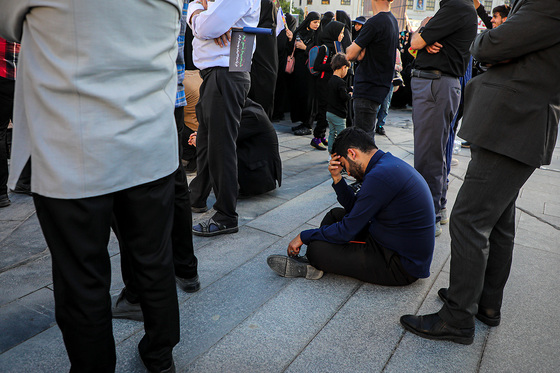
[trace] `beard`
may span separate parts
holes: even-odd
[[[361,164],[355,162],[350,159],[348,159],[349,166],[348,173],[353,177],[359,182],[362,182],[364,177],[364,173],[362,170]]]

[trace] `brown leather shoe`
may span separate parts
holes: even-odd
[[[419,316],[413,315],[405,315],[400,318],[400,322],[404,328],[412,333],[424,338],[434,340],[446,340],[462,344],[469,345],[473,343],[474,339],[474,328],[457,328],[448,324],[448,323],[441,319],[437,313],[433,314]]]
[[[499,325],[501,320],[501,315],[499,310],[489,308],[479,305],[478,308],[478,313],[474,316],[479,320],[490,327],[494,327]],[[438,295],[441,300],[445,302],[447,301],[447,288],[442,288],[438,290]]]

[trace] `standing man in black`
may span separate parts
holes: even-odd
[[[471,0],[442,0],[438,12],[431,18],[424,19],[419,30],[411,37],[411,48],[419,50],[411,74],[411,83],[413,103],[412,117],[414,125],[414,166],[427,182],[432,194],[436,216],[436,237],[441,233],[441,224],[447,224],[446,197],[447,189],[446,176],[446,148],[451,124],[459,105],[461,93],[459,78],[464,76],[470,58],[469,47],[477,32],[477,15]]]
[[[216,0],[212,2],[189,2],[187,21],[193,32],[193,63],[200,69],[203,82],[200,88],[200,98],[196,108],[196,113],[199,124],[197,139],[197,176],[191,183],[191,204],[195,211],[207,211],[206,201],[212,188],[217,199],[213,207],[216,212],[210,219],[192,227],[193,234],[206,237],[222,234],[230,234],[238,231],[238,216],[236,210],[238,187],[236,145],[242,112],[251,84],[249,72],[239,71],[229,71],[230,57],[230,48],[226,37],[221,39],[226,42],[217,43],[213,40],[227,34],[232,27],[257,27],[260,15],[261,0],[240,0],[236,1]],[[252,59],[254,50],[248,51]]]
[[[392,0],[372,0],[372,7],[374,14],[361,29],[358,37],[347,49],[347,57],[350,62],[357,59],[360,63],[356,71],[354,79],[353,103],[354,113],[354,124],[357,128],[361,128],[373,138],[376,118],[379,107],[387,95],[393,78],[396,56],[395,52],[398,46],[398,24],[396,19],[390,11]]]
[[[471,161],[451,215],[451,262],[449,288],[439,290],[438,294],[445,304],[438,313],[420,316],[408,315],[402,317],[401,322],[406,329],[424,338],[446,340],[467,344],[473,343],[474,333],[474,316],[491,327],[500,324],[503,293],[511,268],[515,233],[515,202],[521,188],[537,167],[550,163],[556,141],[560,116],[560,35],[557,31],[560,27],[560,8],[557,0],[526,1],[518,0],[513,5],[507,23],[478,35],[471,48],[472,55],[481,62],[490,66],[487,72],[471,79],[466,89],[464,121],[459,136],[471,142]]]

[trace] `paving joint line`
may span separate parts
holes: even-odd
[[[337,308],[323,325],[308,341],[295,355],[286,365],[281,371],[285,372],[290,366],[300,355],[324,329],[332,320],[338,313],[346,304],[349,300],[359,289],[363,287],[364,282],[362,282],[357,284],[349,295],[341,302]]]

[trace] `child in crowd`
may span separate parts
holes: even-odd
[[[344,79],[347,75],[350,64],[344,53],[338,53],[331,59],[331,66],[333,71],[333,75],[328,82],[327,103],[327,113],[326,115],[329,126],[328,152],[332,154],[332,145],[338,133],[346,128],[347,104],[353,94],[347,90],[347,85]]]

